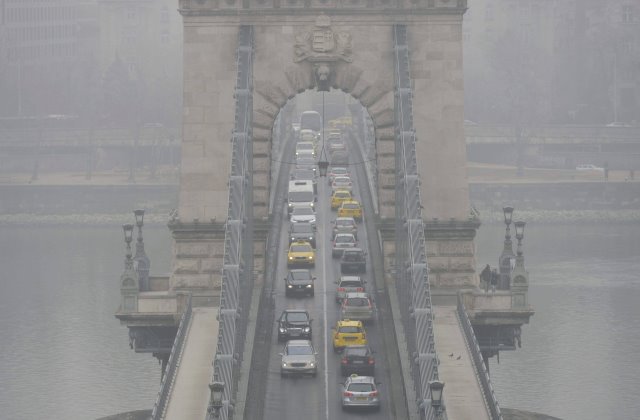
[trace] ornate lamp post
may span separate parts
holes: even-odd
[[[498,289],[510,289],[511,273],[511,259],[515,256],[513,251],[510,230],[514,208],[509,206],[503,207],[504,222],[506,226],[506,230],[503,250],[499,258],[499,268],[500,278],[498,286]]]
[[[139,291],[138,273],[134,270],[131,247],[133,232],[133,224],[123,224],[124,237],[127,248],[124,271],[120,279],[121,303],[121,310],[125,312],[137,312],[137,299]]]
[[[433,380],[428,383],[429,387],[430,401],[431,399],[431,405],[434,409],[437,417],[439,417],[444,408],[442,398],[443,394],[444,382],[437,380]]]
[[[327,171],[329,164],[327,160],[325,149],[324,138],[324,123],[325,119],[324,110],[324,106],[325,102],[324,91],[322,94],[322,133],[321,131],[322,139],[321,137],[322,146],[320,155],[318,163],[319,171],[319,177],[326,177]]]
[[[524,258],[522,248],[522,242],[524,235],[525,222],[519,221],[514,223],[516,232],[517,246],[517,253],[515,265],[512,274],[512,279],[513,279],[511,288],[512,294],[512,307],[528,307],[528,302],[527,296],[528,288],[528,273],[525,269],[524,262]],[[518,330],[516,336],[519,345],[520,341],[519,328]]]
[[[215,381],[209,384],[211,396],[210,394],[210,405],[208,411],[214,418],[218,418],[220,414],[220,410],[224,405],[223,399],[224,395],[225,382]]]
[[[144,245],[142,231],[145,209],[136,209],[134,212],[138,233],[136,247],[136,251],[134,259],[137,263],[137,269],[140,285],[140,290],[145,291],[149,290],[149,282],[150,260],[146,254],[144,249]]]

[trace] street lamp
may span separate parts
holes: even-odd
[[[523,238],[524,232],[525,222],[523,221],[519,221],[514,223],[516,232],[516,238],[518,242],[517,249],[517,255],[520,256],[522,255],[521,243]]]
[[[429,391],[431,403],[431,406],[435,409],[437,414],[441,413],[442,407],[442,398],[443,394],[444,382],[437,380],[433,380],[428,383],[429,387]]]
[[[513,251],[510,230],[510,224],[512,223],[512,219],[514,208],[510,206],[503,207],[504,222],[506,226],[506,230],[503,250],[499,258],[499,266],[500,278],[498,288],[504,290],[510,288],[511,272],[511,259],[515,256]]]
[[[325,121],[324,108],[325,102],[324,91],[322,94],[322,146],[320,155],[320,159],[318,162],[319,169],[319,173],[320,177],[326,177],[327,171],[329,164],[326,155],[324,146],[324,125]]]
[[[142,226],[143,228],[145,209],[135,209],[134,214],[138,230],[138,234],[136,246],[136,253],[134,259],[137,263],[137,268],[141,291],[149,290],[148,278],[149,280],[150,260],[146,254],[144,249],[144,245],[142,233]]]
[[[133,225],[131,224],[124,224],[123,227],[125,242],[127,245],[127,251],[128,257],[131,257],[131,245],[133,233]]]
[[[220,409],[224,406],[223,401],[225,382],[215,381],[211,383],[210,382],[209,386],[211,394],[210,399],[210,412],[216,417],[218,417]]]

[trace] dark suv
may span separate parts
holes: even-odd
[[[314,282],[315,278],[308,269],[294,269],[290,270],[286,278],[284,278],[285,282],[285,294],[287,297],[295,294],[304,294],[314,296]]]
[[[341,361],[341,375],[346,376],[356,374],[368,376],[374,376],[375,364],[375,360],[373,356],[373,351],[366,345],[353,345],[345,347]]]
[[[290,339],[307,339],[311,340],[312,335],[311,320],[309,313],[305,310],[284,310],[278,320],[278,340],[282,341]]]
[[[291,223],[289,229],[289,244],[293,243],[291,242],[302,241],[309,242],[314,249],[316,246],[316,242],[315,229],[311,223],[300,222],[298,223]]]
[[[341,273],[366,273],[366,253],[360,248],[352,248],[348,249],[344,249],[342,256],[340,265]]]

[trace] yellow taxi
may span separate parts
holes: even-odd
[[[333,193],[331,197],[331,209],[334,210],[338,209],[342,204],[343,202],[348,201],[352,201],[353,199],[350,191],[341,189],[336,189]]]
[[[341,352],[346,346],[353,345],[366,345],[368,344],[364,327],[362,321],[350,320],[346,319],[337,321],[336,325],[332,331],[334,352]]]
[[[343,201],[338,210],[337,217],[353,217],[357,221],[362,221],[362,209],[359,202],[356,200],[350,200],[346,201]]]
[[[287,261],[287,267],[298,266],[308,266],[315,267],[315,262],[316,255],[314,249],[309,242],[305,241],[295,241],[290,244],[288,252]]]

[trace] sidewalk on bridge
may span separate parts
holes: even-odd
[[[489,420],[488,410],[485,404],[484,398],[464,336],[456,314],[457,306],[433,306],[434,335],[436,348],[440,363],[438,367],[440,381],[446,383],[443,394],[448,420]]]
[[[219,326],[216,317],[219,308],[215,307],[194,307],[189,330],[185,339],[185,347],[181,356],[174,382],[168,402],[165,416],[165,420],[205,419],[210,395],[209,385],[213,372],[212,362],[216,351]]]

